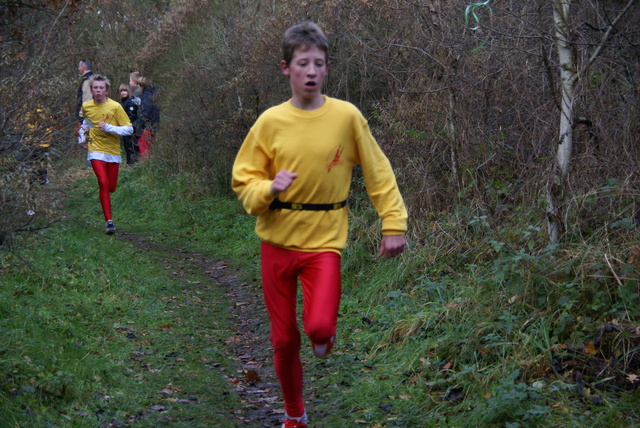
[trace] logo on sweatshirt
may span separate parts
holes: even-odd
[[[328,165],[327,171],[330,172],[334,167],[342,165],[342,161],[340,160],[343,150],[343,146],[339,145],[337,149],[333,159]]]

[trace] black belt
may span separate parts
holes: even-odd
[[[268,208],[273,210],[278,209],[302,210],[305,211],[327,211],[338,210],[346,206],[346,200],[341,202],[336,203],[320,204],[303,203],[283,202],[276,198],[270,205]]]

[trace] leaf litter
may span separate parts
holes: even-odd
[[[197,254],[192,254],[182,249],[166,248],[150,239],[127,233],[119,233],[117,236],[128,240],[141,247],[172,254],[197,267],[210,277],[217,287],[224,287],[227,304],[230,310],[234,329],[224,343],[228,359],[236,362],[236,374],[226,376],[230,387],[234,389],[243,407],[235,416],[239,423],[247,423],[251,426],[267,428],[281,426],[284,412],[280,390],[272,363],[267,314],[259,287],[241,281],[239,273],[228,263],[211,259]],[[173,396],[177,392],[169,386],[159,392],[165,402],[177,402],[185,404],[199,405],[200,401],[197,397],[179,398]],[[197,295],[209,284],[203,284],[199,281],[186,280],[190,286],[197,288],[184,292],[190,295],[183,305],[190,306],[201,304]],[[178,296],[167,297],[165,302],[175,310],[181,305]],[[172,257],[168,257],[166,268],[176,276],[185,276],[186,272],[178,270],[170,264]],[[157,405],[149,410],[163,412],[168,409],[163,405]],[[122,328],[122,332],[129,335],[135,334],[134,330]],[[210,368],[219,367],[219,363],[206,361]],[[171,325],[159,325],[160,329],[171,330]]]

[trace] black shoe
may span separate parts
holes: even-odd
[[[111,235],[115,234],[116,230],[115,226],[113,222],[113,221],[110,220],[106,222],[106,233],[107,235]]]

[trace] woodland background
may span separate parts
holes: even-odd
[[[0,1],[0,100],[0,243],[5,251],[17,245],[16,236],[45,226],[49,204],[33,172],[41,167],[41,144],[48,144],[51,179],[65,167],[77,168],[84,156],[74,141],[78,60],[86,58],[117,87],[133,69],[151,77],[161,91],[162,124],[151,162],[151,177],[188,177],[187,198],[194,200],[230,194],[230,166],[246,133],[261,111],[289,98],[289,84],[279,71],[281,34],[291,24],[311,18],[325,29],[332,45],[326,94],[351,101],[362,110],[395,170],[410,216],[411,271],[424,292],[436,283],[421,281],[428,275],[449,276],[482,270],[478,285],[495,290],[495,319],[504,338],[514,333],[515,313],[523,329],[542,316],[550,332],[538,356],[548,363],[523,370],[527,377],[546,370],[561,374],[550,356],[553,344],[568,346],[586,361],[596,356],[604,369],[591,371],[595,378],[613,380],[618,390],[638,391],[640,358],[639,306],[640,232],[640,114],[640,8],[635,0],[514,1],[413,0],[207,1],[187,0],[57,1]],[[349,203],[356,218],[351,235],[356,243],[372,250],[378,239],[375,213],[368,208],[363,182],[357,173]],[[390,335],[414,335],[421,316],[407,314],[402,328],[396,328]],[[408,282],[386,296],[398,304],[411,295]],[[573,70],[575,91],[567,100],[565,72]],[[563,102],[570,104],[569,129],[563,127]],[[598,347],[606,333],[614,331],[606,350]],[[548,223],[560,224],[556,239],[549,234]],[[501,311],[516,301],[523,303],[519,310]]]
[[[2,177],[2,236],[23,226],[25,206],[37,205],[29,191],[25,162],[38,144],[50,143],[53,162],[75,153],[73,111],[78,59],[92,59],[95,72],[106,74],[115,86],[126,81],[129,70],[141,70],[162,89],[163,126],[156,153],[169,170],[194,173],[200,191],[229,192],[229,166],[250,125],[265,108],[288,98],[288,84],[278,70],[281,34],[289,24],[311,18],[325,28],[332,42],[331,69],[325,92],[355,103],[369,119],[376,136],[395,167],[406,199],[410,202],[411,229],[416,238],[424,237],[437,213],[455,211],[484,219],[495,228],[508,213],[523,209],[534,224],[545,223],[546,194],[558,152],[561,91],[552,1],[499,1],[480,4],[463,1],[310,1],[302,2],[246,1],[102,1],[2,2],[1,46],[2,140],[0,146]],[[575,1],[568,14],[568,37],[576,68],[581,70],[573,102],[571,166],[563,196],[562,236],[586,238],[605,222],[637,218],[638,131],[639,57],[637,20],[639,11],[633,1]],[[615,182],[618,194],[602,198],[598,190]],[[597,49],[599,56],[592,64],[588,59]]]

